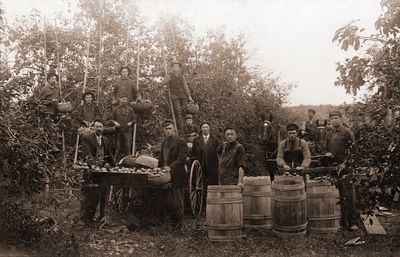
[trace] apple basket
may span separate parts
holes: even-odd
[[[171,182],[171,173],[167,171],[159,171],[161,172],[154,173],[150,173],[147,177],[149,185],[156,186],[161,186]]]
[[[57,104],[57,110],[61,113],[69,113],[71,112],[73,108],[72,109],[72,104],[69,102],[61,102]]]

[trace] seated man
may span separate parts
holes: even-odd
[[[293,169],[302,170],[307,169],[311,163],[310,151],[309,150],[308,145],[306,141],[297,137],[299,127],[295,124],[287,124],[288,138],[284,140],[279,144],[277,156],[277,165],[282,168],[286,171]]]

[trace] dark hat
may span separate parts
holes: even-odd
[[[204,121],[200,124],[200,128],[205,124],[207,124],[211,129],[211,124],[209,122],[205,121]]]
[[[193,119],[193,116],[191,114],[187,114],[185,117],[185,121],[187,119]]]
[[[310,108],[309,110],[308,108],[308,113],[310,113],[310,112],[314,114],[317,112],[315,110]]]
[[[170,119],[165,120],[162,124],[163,129],[164,128],[170,125],[174,125],[174,121]]]
[[[174,64],[178,64],[181,68],[182,67],[182,63],[178,61],[174,60],[176,61],[172,61],[170,65],[172,67]]]
[[[342,115],[341,112],[336,110],[332,111],[329,113],[329,118],[331,118],[331,116],[339,116],[341,119]]]
[[[294,130],[298,131],[297,130],[299,129],[298,125],[297,125],[293,123],[289,123],[286,127],[287,131]]]
[[[105,123],[103,119],[98,118],[94,120],[93,123],[93,124],[97,122],[98,122],[104,125],[104,123]]]
[[[232,130],[236,132],[237,132],[236,128],[232,126],[228,126],[224,128],[224,133],[228,130]]]
[[[54,72],[47,74],[47,80],[48,82],[50,78],[55,76],[57,81],[59,80],[59,76],[55,73]]]
[[[121,75],[122,70],[127,69],[128,71],[128,75],[132,74],[131,73],[131,69],[127,66],[122,66],[119,70],[119,74]]]
[[[95,99],[95,94],[91,91],[86,91],[82,96],[82,100],[84,100],[87,95],[91,95],[94,101]]]

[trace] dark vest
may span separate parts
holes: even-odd
[[[95,119],[95,104],[92,103],[91,105],[84,104],[82,107],[83,109],[83,119],[84,121],[93,122]]]
[[[302,150],[300,146],[300,139],[297,138],[295,142],[294,141],[294,146],[291,150],[289,147],[290,147],[290,143],[288,138],[286,141],[284,155],[284,159],[285,163],[293,168],[298,167],[296,166],[301,166],[302,162],[303,162],[304,158]]]
[[[96,165],[100,167],[103,167],[105,162],[104,157],[105,153],[104,148],[104,142],[102,138],[102,143],[100,146],[97,141],[97,136],[96,138]]]
[[[182,75],[180,75],[176,76],[176,75],[172,73],[170,76],[171,79],[169,83],[170,93],[171,91],[171,97],[180,98],[186,98],[186,95],[184,89],[183,83],[183,79]]]

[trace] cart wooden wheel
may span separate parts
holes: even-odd
[[[203,187],[203,177],[201,165],[199,161],[195,160],[192,164],[191,166],[190,173],[189,185],[189,189],[191,208],[193,214],[197,219],[201,214],[204,194]]]

